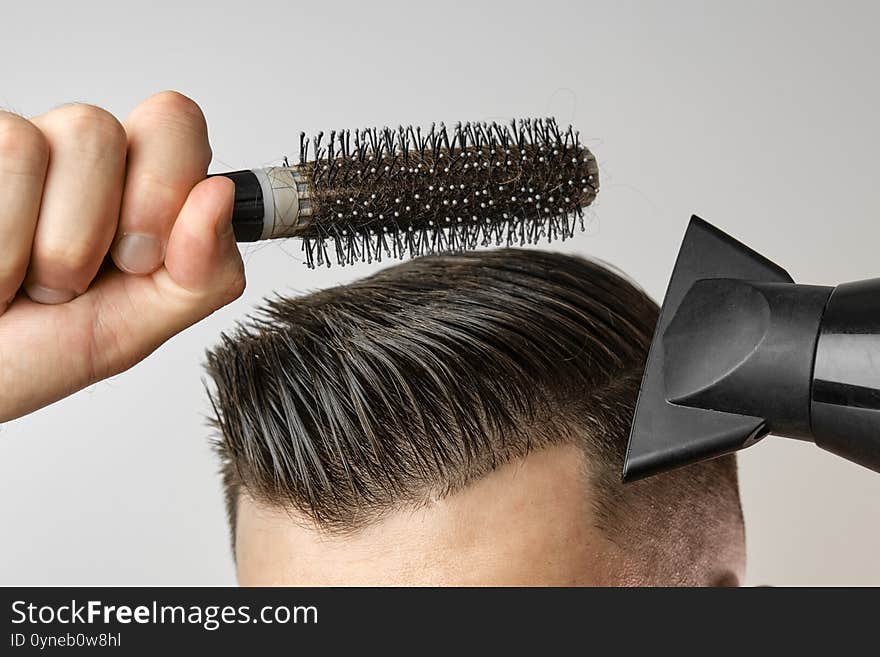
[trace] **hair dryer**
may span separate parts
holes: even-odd
[[[634,417],[623,472],[624,482],[748,447],[769,434],[806,440],[851,461],[880,472],[880,278],[828,287],[796,284],[785,270],[694,215],[687,229],[664,301],[649,354]]]

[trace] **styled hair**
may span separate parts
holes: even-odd
[[[358,281],[295,298],[272,298],[248,324],[240,326],[208,355],[207,369],[214,384],[210,392],[230,518],[234,529],[236,502],[242,492],[264,505],[293,509],[327,531],[353,531],[392,510],[453,493],[503,464],[544,446],[571,442],[583,448],[597,519],[613,538],[617,529],[664,522],[671,506],[705,507],[705,520],[727,508],[739,513],[735,460],[730,456],[623,487],[620,474],[636,397],[658,313],[657,305],[642,291],[606,266],[578,257],[532,250],[507,249],[417,258]]]

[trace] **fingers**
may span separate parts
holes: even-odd
[[[135,364],[169,338],[239,296],[244,288],[243,266],[231,226],[234,186],[228,178],[204,179],[211,155],[204,118],[195,103],[170,91],[151,98],[135,110],[129,120],[129,133],[107,112],[88,105],[66,106],[30,121],[0,112],[0,315],[0,422],[22,415]],[[118,267],[98,272],[109,250]],[[8,299],[24,288],[6,313]]]
[[[128,273],[147,274],[157,270],[162,263],[174,222],[194,186],[205,178],[212,155],[208,140],[206,121],[197,104],[183,95],[169,91],[154,95],[135,109],[125,122],[129,140],[128,171],[124,191],[121,213],[112,255],[117,266]]]
[[[171,337],[239,296],[244,288],[243,268],[231,227],[234,186],[227,178],[206,179],[192,190],[176,222],[168,244],[167,266],[148,276],[134,276],[115,270],[102,274],[86,293],[65,304],[41,307],[25,299],[18,301],[0,323],[0,384],[0,422],[16,418],[70,394],[92,383],[123,371],[144,358]]]
[[[122,182],[124,178],[127,143],[124,128],[111,114],[94,106],[78,104],[60,108],[31,120],[42,132],[49,144],[50,156],[32,248],[30,266],[24,285],[25,291],[36,302],[49,304],[64,303],[83,293],[96,275],[115,233],[121,198]]]
[[[176,221],[168,242],[165,266],[150,276],[113,276],[95,286],[88,314],[100,319],[94,322],[95,333],[90,340],[94,347],[92,351],[101,360],[94,364],[93,377],[101,378],[120,372],[146,356],[169,338],[240,296],[245,286],[244,269],[231,226],[234,186],[229,179],[218,177],[202,181],[190,193]]]
[[[0,111],[0,314],[3,314],[25,278],[40,207],[44,180],[49,159],[49,145],[43,134],[29,121],[14,114]]]

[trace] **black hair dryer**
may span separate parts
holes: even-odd
[[[830,287],[795,284],[786,271],[696,216],[691,218],[664,301],[647,362],[631,432],[622,478],[628,481],[747,447],[769,433],[808,440],[846,459],[880,472],[880,278]]]

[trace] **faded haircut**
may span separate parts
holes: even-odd
[[[582,258],[533,250],[506,249],[420,258],[388,268],[363,280],[298,297],[270,299],[250,321],[226,336],[208,356],[209,387],[230,519],[234,534],[236,503],[243,492],[260,504],[294,510],[326,531],[352,532],[397,508],[421,505],[434,498],[451,494],[506,463],[548,445],[570,443],[582,447],[597,520],[617,543],[642,528],[646,540],[684,531],[693,523],[711,525],[719,517],[740,517],[734,457],[726,457],[626,486],[620,483],[622,462],[644,364],[658,314],[657,305],[641,290],[607,267]]]

